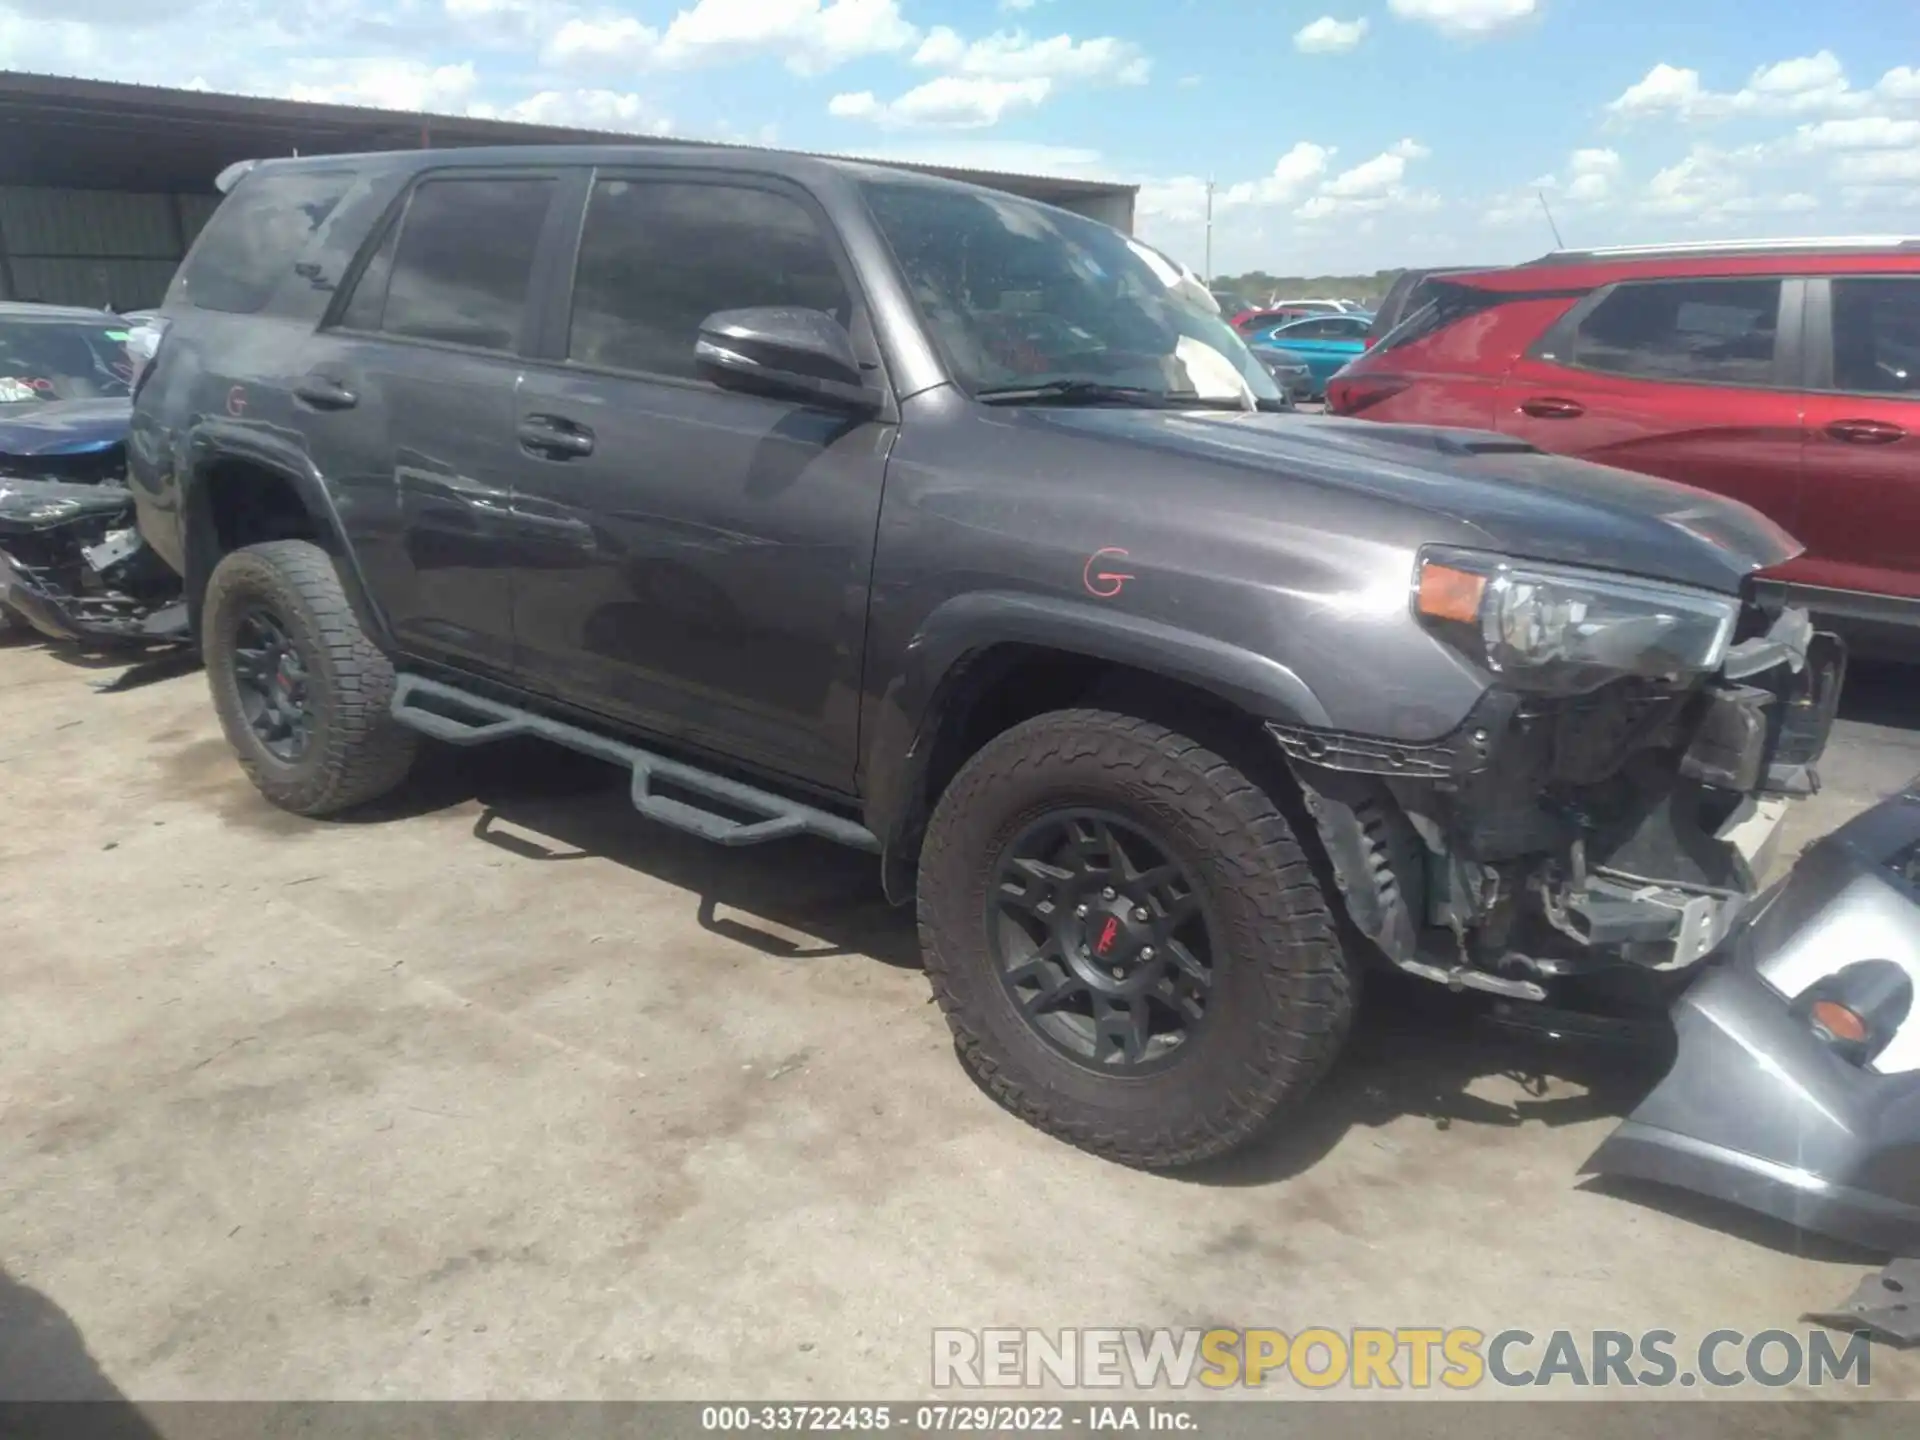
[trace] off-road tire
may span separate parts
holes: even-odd
[[[963,1062],[979,1083],[1015,1115],[1080,1148],[1141,1169],[1173,1169],[1223,1155],[1253,1140],[1327,1072],[1347,1036],[1354,1004],[1353,982],[1330,905],[1293,829],[1268,793],[1218,753],[1164,726],[1111,711],[1082,709],[1047,713],[1006,731],[973,756],[939,798],[922,848],[918,881],[918,923],[925,966]],[[1214,1016],[1172,1066],[1139,1076],[1100,1075],[1048,1043],[1022,1017],[997,971],[986,920],[995,859],[1014,836],[1050,810],[1093,805],[1128,817],[1161,839],[1204,891],[1216,921]]]
[[[309,541],[278,540],[245,547],[224,557],[209,580],[203,612],[202,650],[215,706],[226,735],[252,782],[275,806],[300,815],[321,818],[365,804],[395,789],[407,776],[417,749],[417,735],[394,720],[389,709],[396,680],[390,659],[362,632],[328,553]],[[270,753],[247,721],[235,677],[233,650],[240,617],[255,607],[273,615],[289,634],[306,668],[313,733],[305,752],[291,763]]]

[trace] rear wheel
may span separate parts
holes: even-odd
[[[247,547],[224,557],[207,584],[202,646],[216,710],[242,765],[260,792],[282,809],[309,816],[330,815],[373,800],[401,784],[411,766],[418,739],[389,714],[395,676],[390,661],[361,631],[328,554],[310,542],[287,539]]]
[[[1046,714],[998,736],[964,767],[937,805],[921,857],[918,910],[925,962],[963,1061],[987,1089],[1022,1118],[1083,1148],[1138,1166],[1169,1169],[1222,1154],[1247,1142],[1325,1073],[1347,1032],[1352,1006],[1350,979],[1329,908],[1294,834],[1268,794],[1220,755],[1165,727],[1113,712],[1080,709]]]

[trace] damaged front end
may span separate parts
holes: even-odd
[[[0,615],[55,640],[107,646],[172,642],[186,637],[186,614],[178,577],[147,547],[135,527],[132,498],[105,456],[89,455],[0,457]]]
[[[1656,1020],[1690,971],[1729,933],[1766,873],[1777,828],[1794,796],[1812,793],[1845,672],[1845,648],[1795,608],[1703,596],[1694,638],[1683,633],[1692,621],[1662,587],[1601,581],[1631,598],[1642,590],[1667,628],[1660,644],[1607,679],[1564,644],[1555,670],[1493,685],[1463,725],[1437,743],[1412,747],[1274,726],[1271,731],[1290,759],[1352,920],[1392,966],[1440,983],[1531,1003],[1544,1017],[1557,1010]],[[1462,565],[1431,587],[1423,574],[1421,603],[1452,614],[1472,644],[1496,632],[1478,616],[1501,599]],[[1575,614],[1579,641],[1606,634],[1600,607],[1556,599],[1555,615]]]
[[[1819,1233],[1901,1256],[1920,1254],[1920,1022],[1911,1015],[1920,978],[1920,780],[1808,848],[1791,873],[1750,907],[1706,972],[1673,1009],[1678,1048],[1669,1074],[1587,1162],[1586,1172],[1640,1178],[1704,1193]]]

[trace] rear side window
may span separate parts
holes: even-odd
[[[556,184],[547,178],[465,177],[422,182],[409,201],[389,263],[377,250],[342,318],[370,329],[371,289],[385,280],[385,294],[377,328],[390,335],[510,352],[516,348],[526,310],[536,252]],[[369,300],[362,306],[361,290],[369,290]]]
[[[604,178],[595,185],[578,251],[568,358],[590,365],[686,378],[697,377],[694,353],[701,323],[716,311],[759,306],[796,306],[826,311],[844,324],[851,322],[852,298],[812,212],[794,198],[767,190],[733,185]]]
[[[1831,281],[1832,305],[1833,389],[1847,393],[1920,396],[1920,278],[1836,278]]]
[[[262,309],[354,183],[352,171],[273,170],[265,168],[243,178],[206,226],[182,269],[179,294],[198,308],[248,314]]]
[[[1372,348],[1373,354],[1382,354],[1429,337],[1464,319],[1495,307],[1503,299],[1499,294],[1444,281],[1428,279],[1417,283],[1408,298],[1405,318],[1380,338]]]
[[[1582,368],[1642,378],[1740,385],[1766,385],[1773,382],[1781,287],[1778,279],[1668,281],[1621,284],[1609,292],[1579,321],[1566,362]]]

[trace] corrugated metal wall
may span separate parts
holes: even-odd
[[[158,304],[182,255],[221,198],[216,195],[185,195],[0,187],[0,297],[56,303],[111,306],[124,311]]]

